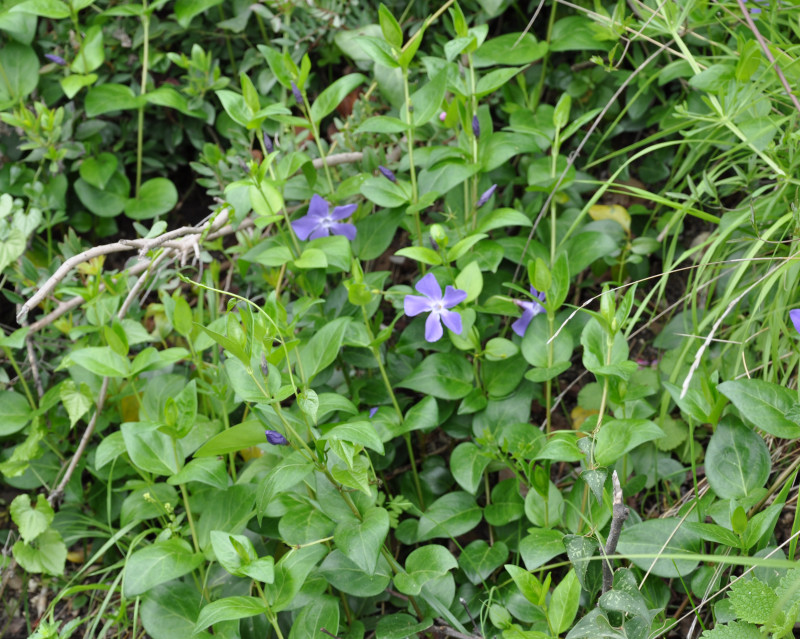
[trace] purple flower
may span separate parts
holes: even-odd
[[[393,183],[396,183],[397,179],[394,173],[389,169],[381,165],[377,168],[383,176]]]
[[[291,84],[293,94],[296,100],[298,105],[302,106],[304,103],[302,94],[300,90],[293,80]]]
[[[800,308],[796,309],[790,310],[789,315],[795,329],[800,333]]]
[[[267,152],[268,153],[272,153],[274,150],[274,146],[272,141],[268,134],[265,132],[263,135],[263,140],[265,148]]]
[[[56,54],[45,54],[45,58],[46,58],[52,62],[57,64],[61,66],[66,66],[67,64],[66,60],[62,57]]]
[[[266,430],[265,433],[268,443],[281,446],[289,444],[288,440],[279,432],[270,430]]]
[[[356,204],[335,207],[333,213],[329,212],[330,203],[316,193],[312,198],[306,215],[292,222],[292,227],[300,240],[315,239],[332,235],[341,235],[352,241],[356,235],[356,227],[352,224],[338,221],[350,217],[357,208]]]
[[[373,418],[378,411],[379,409],[379,407],[374,407],[369,410],[369,417],[370,419]]]
[[[494,193],[498,185],[494,184],[482,194],[476,204],[476,208],[479,208],[485,204],[491,197]]]
[[[531,301],[513,300],[517,305],[523,309],[522,316],[515,321],[512,325],[512,330],[521,337],[524,337],[526,331],[533,317],[541,313],[545,310],[541,303],[545,301],[545,292],[539,292],[534,288],[530,286],[530,290],[535,299]]]
[[[474,135],[476,138],[480,137],[480,125],[479,120],[477,115],[474,115],[472,121],[472,128]]]
[[[449,310],[466,299],[468,293],[448,285],[443,296],[438,282],[432,273],[428,273],[416,284],[415,289],[423,296],[407,295],[404,300],[404,306],[405,314],[412,317],[425,312],[430,312],[425,325],[425,339],[429,342],[437,342],[443,335],[442,323],[459,336],[463,331],[461,315],[457,312]]]
[[[446,120],[447,116],[447,112],[443,111],[439,114],[439,119],[442,123],[443,122]]]

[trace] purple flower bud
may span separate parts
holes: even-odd
[[[442,111],[439,115],[439,119],[442,123],[443,122],[445,121],[447,117],[447,113],[444,111]]]
[[[265,132],[263,135],[263,140],[265,148],[267,152],[268,153],[272,153],[274,150],[274,146],[272,141],[268,134]]]
[[[265,431],[266,438],[269,443],[273,445],[288,445],[288,441],[280,432],[269,430]]]
[[[800,333],[800,309],[794,309],[789,311],[789,315],[795,329]]]
[[[472,128],[474,135],[476,138],[480,137],[480,124],[477,115],[474,115],[472,121]]]
[[[479,208],[485,204],[490,199],[498,185],[494,184],[482,194],[476,204],[476,208]]]
[[[66,60],[60,56],[56,54],[45,54],[45,58],[46,58],[52,62],[57,64],[61,66],[67,66]]]
[[[374,416],[377,412],[379,408],[378,407],[374,407],[370,409],[369,413],[369,417],[370,419],[374,417]]]
[[[267,362],[263,353],[262,353],[260,366],[261,370],[262,373],[265,378],[268,376],[269,372],[268,366]]]
[[[302,106],[304,103],[302,94],[300,90],[293,80],[291,84],[293,94],[298,104],[298,105]]]
[[[378,169],[384,177],[393,183],[396,183],[397,179],[393,172],[389,169],[381,165]]]

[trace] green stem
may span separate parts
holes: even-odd
[[[147,0],[143,0],[142,22],[143,32],[142,70],[140,88],[140,97],[145,96],[147,89],[147,80],[149,61],[149,36],[150,16],[147,5]],[[138,109],[136,170],[135,197],[139,196],[142,178],[143,150],[144,110],[144,103]]]
[[[550,54],[549,55],[549,48],[542,60],[541,69],[541,73],[531,107],[531,111],[535,112],[541,99],[545,81]],[[558,3],[552,2],[551,7],[551,11],[547,28],[546,41],[549,44],[551,40]]]
[[[364,322],[370,341],[370,348],[376,360],[382,378],[395,410],[401,422],[405,421],[384,366],[378,347],[374,345],[374,335],[364,306],[361,306]],[[416,460],[411,440],[410,433],[406,432],[402,434],[405,440],[411,464],[412,473],[421,509],[424,511],[425,505],[419,477],[418,473]]]
[[[332,193],[334,189],[332,177],[326,158],[326,154],[321,143],[321,139],[319,133],[318,123],[314,122],[311,116],[310,105],[308,104],[305,92],[301,89],[300,91],[303,99],[303,102],[301,106],[311,127],[312,133],[314,137],[327,179],[330,190]]]
[[[407,134],[409,165],[409,172],[411,181],[412,195],[412,204],[418,203],[418,191],[413,153],[414,149],[414,129],[412,112],[413,108],[410,98],[408,74],[408,68],[403,68],[403,86],[408,128]],[[423,246],[423,240],[420,217],[419,211],[415,210],[414,217],[418,243],[420,247]]]
[[[284,639],[283,635],[277,622],[277,615],[272,612],[267,599],[259,582],[254,580],[253,582],[258,592],[259,596],[262,600],[267,608],[266,615],[271,625],[275,631],[279,639]]]
[[[28,399],[30,405],[33,410],[36,410],[37,406],[36,402],[26,381],[25,380],[21,370],[14,357],[12,351],[4,345],[3,350],[17,375]]]
[[[186,490],[185,483],[180,483],[179,487],[187,516],[187,520],[189,524],[194,548],[195,548],[195,552],[200,552],[200,548],[192,514],[189,502],[188,494]],[[177,466],[180,466],[180,462],[177,449],[177,441],[172,437],[173,450]]]

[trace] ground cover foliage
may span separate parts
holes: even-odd
[[[0,568],[0,636],[304,638],[501,637],[505,639],[690,636],[710,639],[791,636],[800,611],[796,505],[798,406],[797,214],[798,14],[792,2],[447,0],[441,3],[146,1],[140,4],[84,0],[8,0],[0,10],[0,288],[3,294],[0,369]]]

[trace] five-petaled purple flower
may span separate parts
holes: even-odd
[[[545,310],[541,303],[545,301],[545,292],[539,292],[531,286],[530,290],[535,299],[531,301],[515,300],[513,301],[524,310],[521,317],[516,320],[512,325],[512,330],[521,337],[524,337],[526,331],[533,317],[541,313]]]
[[[268,443],[281,446],[289,444],[288,440],[280,433],[276,431],[270,430],[266,430],[265,433]]]
[[[381,165],[377,168],[383,176],[393,183],[396,183],[397,179],[395,175],[391,170]]]
[[[476,204],[476,208],[482,207],[491,197],[494,193],[497,187],[497,184],[494,184],[488,188],[480,197]]]
[[[304,103],[303,97],[301,92],[297,85],[296,85],[294,81],[291,81],[291,86],[293,94],[296,100],[298,105],[302,107]]]
[[[356,227],[350,223],[344,223],[339,221],[351,216],[357,208],[356,204],[335,207],[330,213],[330,203],[316,193],[312,198],[306,215],[292,222],[292,227],[300,240],[315,239],[332,235],[341,235],[352,241],[356,235]]]
[[[789,315],[795,329],[800,333],[800,308],[796,309],[790,310]]]
[[[45,54],[45,58],[54,63],[60,66],[66,66],[67,64],[66,60],[62,57],[56,54]]]
[[[466,299],[468,293],[448,285],[443,296],[438,282],[432,273],[428,273],[416,284],[415,289],[423,296],[407,295],[404,300],[404,306],[405,314],[413,317],[424,312],[430,312],[425,325],[425,339],[429,342],[437,342],[443,335],[442,323],[459,336],[463,331],[461,315],[457,312],[449,310]]]

